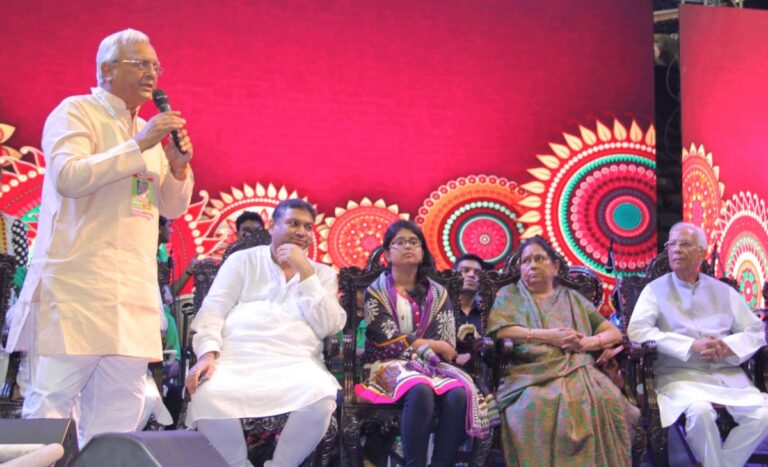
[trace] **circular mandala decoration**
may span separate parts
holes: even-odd
[[[457,257],[466,253],[477,254],[492,265],[498,265],[507,257],[516,243],[525,226],[517,219],[524,210],[514,204],[529,194],[516,183],[501,177],[490,175],[469,175],[446,183],[430,194],[418,211],[416,221],[422,228],[429,247],[435,257],[437,268],[443,269],[452,267]]]
[[[259,213],[266,224],[276,206],[283,200],[299,197],[296,192],[290,192],[284,187],[277,188],[271,184],[266,187],[258,183],[254,186],[244,185],[242,189],[232,187],[230,193],[220,192],[220,199],[212,199],[205,190],[199,191],[203,200],[192,205],[182,219],[187,223],[190,238],[180,238],[190,244],[194,252],[193,256],[220,258],[228,245],[234,241],[236,235],[235,220],[243,211],[253,211]],[[310,258],[320,262],[318,246],[320,239],[317,228],[323,222],[323,215],[319,213],[315,221],[314,240],[308,254]],[[178,238],[174,235],[174,241]]]
[[[765,306],[761,292],[762,287],[768,275],[768,215],[764,201],[754,194],[750,193],[739,192],[725,203],[721,217],[717,220],[717,228],[721,232],[720,243],[720,255],[722,271],[718,267],[716,274],[724,273],[736,279],[739,283],[740,289],[749,306],[753,309]]]
[[[549,143],[554,154],[537,156],[543,166],[528,170],[536,179],[521,186],[532,194],[517,204],[532,210],[521,219],[528,225],[522,237],[527,238],[538,234],[547,237],[555,248],[571,263],[583,264],[598,272],[611,289],[614,279],[605,269],[608,258],[609,246],[613,238],[615,266],[618,275],[639,274],[656,254],[656,224],[655,131],[652,125],[644,132],[634,120],[628,129],[616,119],[611,129],[598,120],[594,131],[580,125],[580,136],[563,133],[565,144]]]
[[[689,149],[683,149],[682,167],[683,193],[683,217],[685,221],[702,227],[707,234],[712,245],[719,236],[715,227],[722,205],[722,196],[724,192],[724,184],[719,181],[719,168],[713,165],[712,154],[705,151],[703,145],[697,148],[693,143]]]
[[[335,208],[335,217],[327,217],[322,225],[318,226],[317,231],[322,239],[318,246],[324,262],[333,264],[337,268],[352,266],[363,267],[371,251],[382,244],[384,232],[390,224],[400,219],[408,219],[408,214],[399,214],[397,205],[387,206],[383,199],[372,203],[367,197],[359,203],[350,200],[345,208]]]

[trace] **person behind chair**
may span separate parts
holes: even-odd
[[[462,352],[470,352],[474,341],[481,337],[481,311],[479,307],[479,300],[478,291],[480,276],[485,267],[485,262],[477,255],[469,253],[461,255],[456,259],[453,269],[461,274],[463,279],[463,284],[460,299],[460,309],[456,316],[457,340],[457,351]]]
[[[520,280],[500,290],[489,317],[488,334],[497,339],[511,338],[514,345],[514,364],[503,378],[496,395],[502,414],[502,441],[506,466],[544,465],[561,466],[627,466],[631,464],[631,425],[639,416],[639,409],[630,405],[618,388],[596,366],[596,361],[589,352],[599,351],[621,341],[621,332],[597,311],[594,305],[578,292],[556,283],[560,262],[552,247],[543,237],[535,236],[522,242],[519,249]]]
[[[269,226],[271,244],[234,252],[222,265],[192,325],[194,350],[199,359],[187,378],[187,387],[192,396],[187,415],[187,423],[198,428],[232,466],[248,466],[246,445],[239,419],[263,417],[290,413],[277,445],[274,456],[267,466],[297,466],[311,453],[325,433],[336,406],[338,382],[326,368],[321,357],[323,338],[336,333],[343,328],[347,316],[337,301],[337,280],[332,268],[307,259],[307,251],[313,240],[313,226],[317,214],[311,204],[299,199],[288,199],[276,206]]]
[[[19,300],[9,314],[11,325],[8,338],[9,350],[29,350],[33,376],[30,392],[25,399],[21,415],[25,418],[69,418],[77,399],[83,412],[78,422],[80,446],[98,433],[135,431],[144,402],[144,383],[148,360],[162,360],[156,255],[158,234],[158,216],[179,217],[188,209],[193,189],[193,178],[189,164],[194,152],[179,111],[159,112],[147,122],[137,116],[140,106],[150,100],[163,70],[146,34],[130,29],[109,35],[100,43],[96,56],[97,87],[91,89],[91,94],[66,98],[48,116],[43,131],[42,149],[45,155],[46,175],[43,184],[36,246]],[[171,141],[164,148],[160,143],[173,130],[179,130],[179,148]]]
[[[438,406],[440,415],[435,436],[431,466],[448,466],[454,463],[465,433],[476,428],[472,415],[478,413],[475,406],[477,391],[470,377],[458,369],[443,363],[452,373],[447,374],[423,368],[441,368],[439,364],[428,365],[429,361],[453,362],[457,356],[454,313],[446,288],[429,279],[427,275],[434,267],[434,261],[420,229],[412,222],[401,220],[389,226],[383,238],[384,257],[389,267],[370,286],[365,294],[366,346],[362,361],[370,365],[370,375],[367,381],[354,388],[359,397],[374,403],[399,403],[403,406],[400,429],[406,466],[425,466],[433,416]]]
[[[654,367],[662,426],[670,426],[684,413],[686,417],[685,426],[688,443],[705,467],[744,465],[753,451],[768,434],[768,397],[753,386],[740,366],[766,343],[764,325],[748,308],[740,294],[730,286],[699,272],[699,267],[706,254],[707,244],[705,232],[697,226],[682,222],[672,226],[666,247],[672,271],[649,283],[640,294],[628,327],[628,336],[635,342],[655,341],[658,354]],[[715,422],[718,415],[711,404],[723,404],[738,424],[723,443]]]
[[[237,241],[241,241],[251,235],[256,231],[265,229],[264,221],[258,213],[250,211],[243,211],[236,219],[236,229]]]

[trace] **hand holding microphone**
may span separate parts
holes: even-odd
[[[172,111],[168,111],[159,113],[150,119],[134,138],[142,152],[148,150],[161,142],[171,131],[176,131],[180,138],[183,132],[178,132],[186,124],[186,120],[182,118],[180,112]]]
[[[180,112],[171,110],[167,95],[161,89],[154,89],[153,94],[153,99],[160,112],[150,119],[135,138],[142,152],[160,143],[166,135],[171,134],[172,142],[166,145],[164,149],[170,168],[170,172],[176,179],[183,180],[187,173],[187,165],[193,154],[193,148],[187,133],[183,128],[187,121],[181,117]]]
[[[160,112],[165,113],[171,112],[171,109],[168,97],[164,91],[160,89],[154,89],[152,93],[153,101]],[[187,151],[182,148],[179,129],[173,129],[171,132],[171,136],[174,143],[181,153],[185,154]]]

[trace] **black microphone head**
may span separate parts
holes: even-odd
[[[152,93],[152,97],[155,104],[160,112],[166,112],[171,110],[168,97],[164,91],[160,89],[154,89]]]

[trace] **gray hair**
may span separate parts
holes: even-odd
[[[700,227],[694,224],[680,221],[673,225],[670,230],[670,234],[675,230],[685,228],[691,230],[694,236],[699,247],[706,250],[708,246],[707,237],[705,231]]]
[[[102,64],[112,62],[118,59],[120,50],[129,44],[144,42],[149,43],[149,37],[142,32],[130,28],[112,34],[103,39],[98,48],[96,59],[96,67],[97,85],[103,84]]]

